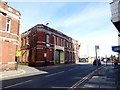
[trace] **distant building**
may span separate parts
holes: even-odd
[[[51,65],[58,64],[73,63],[77,63],[78,61],[78,41],[73,39],[62,33],[47,26],[42,24],[37,24],[37,25],[28,30],[21,34],[21,46],[22,56],[20,61],[18,63],[27,64],[31,66],[38,66]]]
[[[20,12],[13,8],[7,5],[7,2],[5,2],[1,0],[0,3],[0,70],[6,70],[15,69],[16,65],[15,58],[16,50],[18,49],[19,43],[19,35],[20,19]]]
[[[112,49],[113,51],[118,52],[119,60],[120,58],[120,0],[112,0],[114,1],[110,3],[111,7],[111,12],[112,16],[111,20],[115,27],[117,28],[118,32],[118,46],[113,46]]]

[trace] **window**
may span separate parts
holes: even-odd
[[[58,45],[61,46],[61,39],[62,38],[58,37]]]
[[[25,46],[25,38],[21,39],[23,40],[23,46]]]
[[[61,38],[60,46],[63,46],[63,39]]]
[[[69,43],[67,41],[67,47],[70,47],[68,45]]]
[[[62,45],[63,47],[65,42],[63,38],[62,40]]]
[[[61,39],[61,46],[63,46],[63,39]]]
[[[31,44],[35,44],[36,42],[36,35],[34,33],[31,38]]]
[[[46,35],[46,42],[49,43],[50,41],[50,36],[48,35]]]
[[[54,38],[55,38],[53,34],[51,38],[51,43],[54,44]]]
[[[71,48],[71,43],[69,43],[69,48]]]
[[[37,36],[33,35],[33,43],[37,42],[36,41],[36,37]]]
[[[21,46],[23,46],[23,38],[21,38]]]
[[[56,45],[58,45],[58,39],[60,38],[56,37]]]
[[[54,42],[55,40],[55,45],[57,45],[58,41],[58,39],[55,35],[54,40],[55,38]]]
[[[65,45],[66,41],[64,39],[63,44],[64,48],[66,44]]]
[[[6,31],[9,32],[10,32],[10,28],[11,20],[10,18],[7,18],[6,25]]]

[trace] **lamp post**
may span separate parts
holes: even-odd
[[[88,57],[86,58],[89,58],[89,45],[87,45],[87,55]]]
[[[81,42],[78,46],[78,53],[79,57],[78,55],[79,59],[80,61],[80,56],[81,58],[80,54]]]
[[[99,49],[99,45],[95,45],[95,48],[96,58],[97,60],[97,50]]]
[[[98,73],[98,64],[97,53],[98,48],[99,50],[99,45],[95,45],[95,48],[96,58],[97,70],[97,75]]]

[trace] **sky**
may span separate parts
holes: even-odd
[[[116,29],[112,23],[111,22],[111,17],[110,4],[111,0],[105,0],[101,1],[97,0],[98,1],[92,0],[83,0],[79,1],[75,0],[74,2],[69,0],[68,0],[65,2],[61,0],[62,1],[57,0],[60,2],[54,2],[54,0],[50,1],[49,0],[41,1],[36,0],[24,1],[15,1],[17,2],[11,0],[8,4],[9,5],[16,9],[20,11],[21,15],[21,20],[20,33],[27,31],[29,29],[39,23],[40,24],[44,24],[49,23],[48,26],[57,30],[77,40],[81,46],[80,50],[79,55],[84,55],[86,54],[90,56],[95,56],[95,45],[99,45],[99,49],[98,54],[101,56],[110,56],[112,53],[113,55],[118,54],[112,51],[111,47],[114,46],[118,45],[118,33]]]

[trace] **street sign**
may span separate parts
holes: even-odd
[[[112,46],[112,51],[117,52],[119,52],[120,50],[120,46]]]
[[[21,56],[21,50],[17,50],[16,52],[16,56]]]
[[[95,45],[95,49],[99,49],[99,45]]]

